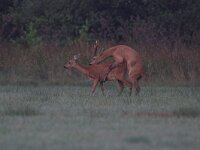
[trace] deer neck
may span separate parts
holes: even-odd
[[[75,68],[80,72],[86,75],[88,75],[89,74],[88,69],[89,68],[85,66],[78,63],[77,63],[75,67],[73,68]]]
[[[113,55],[113,53],[115,50],[115,48],[111,48],[106,50],[99,56],[98,61],[99,59],[99,63],[100,62]]]

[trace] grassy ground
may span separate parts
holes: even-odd
[[[82,149],[89,150],[105,149],[109,150],[113,149],[118,150],[134,149],[139,150],[161,150],[165,149],[188,150],[198,150],[200,147],[200,87],[173,87],[149,86],[143,87],[139,97],[134,96],[129,97],[127,89],[121,96],[117,96],[117,90],[115,86],[107,86],[107,96],[102,96],[100,90],[97,89],[95,96],[90,96],[90,86],[65,86],[53,85],[49,86],[45,85],[29,85],[24,86],[10,85],[0,86],[0,150],[30,150],[34,149],[41,150],[50,150],[69,149],[78,150]]]

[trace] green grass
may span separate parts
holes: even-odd
[[[94,96],[90,96],[91,86],[83,86],[35,85],[8,85],[0,86],[0,149],[3,150],[46,150],[69,149],[101,150],[105,149],[109,150],[113,149],[118,150],[150,150],[148,149],[157,150],[167,149],[174,150],[198,150],[200,147],[200,87],[196,86],[195,87],[183,86],[175,87],[147,86],[143,87],[139,96],[128,96],[127,88],[121,96],[117,96],[117,91],[116,86],[106,84],[106,96],[102,96],[100,89],[98,88]]]

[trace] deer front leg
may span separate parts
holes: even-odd
[[[105,73],[104,80],[105,81],[108,75],[112,69],[116,68],[119,64],[123,63],[123,58],[118,58],[120,59],[114,60],[116,61],[112,63],[109,67],[108,71]]]
[[[93,96],[96,89],[96,87],[98,83],[98,81],[100,80],[97,79],[93,80],[92,92],[91,95]]]

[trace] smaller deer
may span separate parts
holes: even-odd
[[[93,96],[96,89],[97,84],[100,83],[100,85],[103,95],[104,93],[104,83],[106,81],[117,80],[120,88],[119,96],[123,91],[124,89],[124,85],[127,85],[129,88],[129,95],[131,95],[132,91],[132,83],[127,80],[126,79],[126,63],[124,62],[120,64],[115,68],[110,71],[105,81],[104,81],[104,76],[107,71],[108,73],[109,68],[112,63],[101,64],[87,65],[83,65],[78,62],[80,55],[74,55],[73,59],[69,60],[64,66],[64,68],[69,69],[75,68],[76,69],[87,76],[88,77],[92,80],[93,80],[92,93],[91,93]]]

